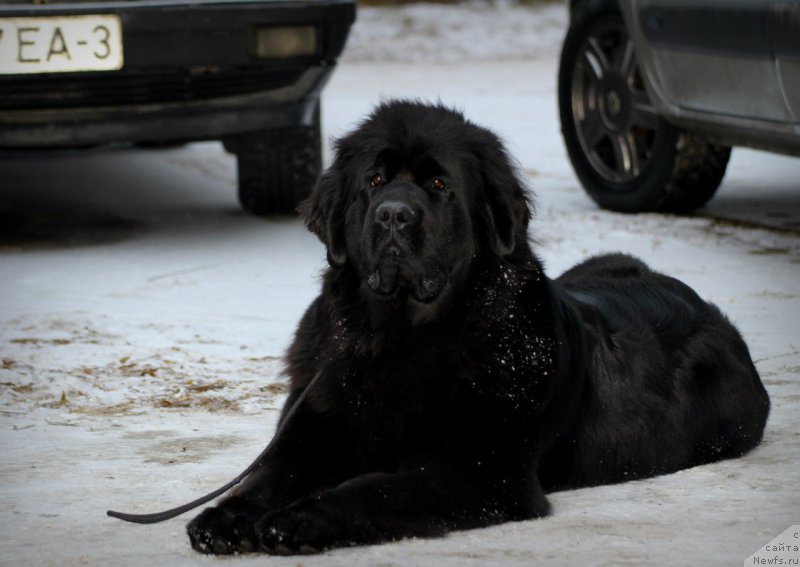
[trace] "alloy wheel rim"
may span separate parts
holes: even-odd
[[[591,166],[602,179],[615,184],[623,184],[634,180],[642,174],[652,157],[660,120],[646,93],[635,57],[633,44],[621,21],[602,21],[595,26],[580,47],[573,73],[571,87],[571,105],[578,141]]]

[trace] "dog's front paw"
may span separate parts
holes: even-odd
[[[255,550],[253,530],[254,518],[254,513],[241,503],[228,501],[217,507],[206,509],[187,525],[187,532],[192,546],[195,550],[205,554],[226,555],[242,552],[249,552]]]
[[[313,501],[293,505],[288,508],[265,515],[256,525],[255,532],[261,550],[274,554],[285,555],[318,553],[326,549],[346,544],[345,532],[335,520]]]

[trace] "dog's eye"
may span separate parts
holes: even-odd
[[[432,188],[440,191],[445,189],[445,184],[439,177],[433,179],[432,184]]]
[[[370,179],[370,187],[374,188],[379,186],[383,183],[383,179],[381,175],[376,173]]]

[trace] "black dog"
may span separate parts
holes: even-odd
[[[335,160],[302,208],[308,226],[326,244],[329,262],[321,293],[302,319],[287,358],[292,387],[287,408],[320,370],[320,377],[277,442],[272,456],[247,478],[237,493],[199,515],[187,526],[193,548],[206,553],[245,552],[300,553],[421,536],[547,515],[547,491],[643,478],[740,455],[760,443],[770,403],[741,336],[721,312],[674,278],[653,272],[639,260],[623,255],[597,256],[550,281],[531,250],[527,236],[530,208],[515,169],[497,136],[443,107],[396,101],[380,106],[361,126],[338,142]]]

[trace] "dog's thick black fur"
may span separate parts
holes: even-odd
[[[302,208],[308,226],[327,246],[329,264],[320,294],[303,317],[288,355],[289,407],[319,370],[323,373],[277,443],[275,452],[233,495],[199,515],[187,526],[191,542],[198,551],[220,554],[249,551],[300,553],[421,536],[547,515],[547,491],[650,477],[745,453],[760,442],[769,410],[768,398],[740,334],[720,312],[679,281],[653,271],[636,258],[618,254],[592,258],[551,281],[532,252],[527,235],[530,207],[514,167],[497,136],[446,108],[413,102],[384,103],[355,131],[338,142],[335,160]]]

